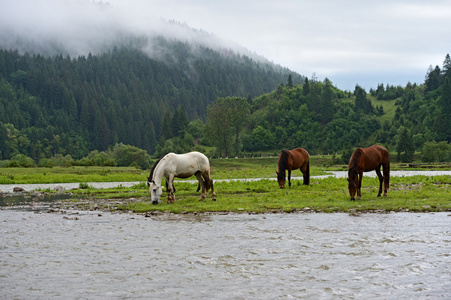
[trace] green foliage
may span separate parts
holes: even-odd
[[[248,121],[249,113],[249,106],[247,99],[238,97],[228,97],[224,98],[218,98],[215,103],[211,104],[207,109],[206,135],[213,145],[217,147],[218,154],[227,157],[234,152],[235,155],[238,155],[240,151],[240,142],[239,137],[241,132]]]
[[[403,126],[402,125],[398,131],[398,140],[396,148],[398,161],[405,162],[412,162],[414,150],[412,138],[410,131],[405,127]]]
[[[444,160],[446,156],[427,153],[442,153],[435,146],[431,147],[428,142],[451,142],[451,59],[446,55],[442,68],[430,66],[423,85],[408,84],[404,87],[381,84],[369,93],[357,85],[353,93],[340,91],[327,79],[320,83],[315,77],[308,79],[284,69],[257,63],[248,58],[237,55],[226,57],[210,49],[200,47],[194,50],[189,44],[159,38],[154,42],[168,50],[163,61],[151,59],[141,52],[130,48],[116,48],[104,54],[73,58],[58,55],[51,58],[38,55],[20,54],[16,51],[0,49],[0,160],[8,161],[11,167],[23,164],[51,167],[60,165],[135,166],[148,169],[150,159],[148,153],[159,157],[168,152],[185,152],[197,149],[205,149],[211,154],[223,156],[236,156],[246,152],[273,151],[277,153],[280,149],[302,147],[315,154],[342,153],[343,161],[350,150],[378,143],[397,151],[400,160],[409,161],[413,152],[423,147],[424,160]],[[29,157],[33,163],[12,159],[18,155]]]
[[[132,48],[115,48],[106,53],[73,58],[66,56],[45,57],[41,55],[20,54],[15,50],[0,50],[0,160],[10,159],[17,154],[23,154],[30,157],[36,162],[43,158],[50,158],[56,154],[70,155],[76,160],[86,157],[92,150],[105,151],[111,146],[120,143],[132,145],[153,154],[159,141],[182,136],[189,120],[206,118],[206,107],[218,97],[260,95],[274,89],[291,74],[293,82],[300,82],[302,77],[278,66],[256,62],[245,56],[229,53],[225,56],[208,48],[157,38],[152,44],[164,50],[165,56],[162,60],[151,59],[142,52]],[[168,125],[163,120],[166,111],[174,112]]]
[[[132,164],[138,166],[142,169],[147,169],[151,167],[151,158],[146,151],[138,148],[134,146],[126,145],[121,143],[117,144],[109,151],[117,166],[131,166]]]
[[[446,142],[447,141],[443,141],[438,143],[436,142],[427,142],[424,144],[422,153],[421,157],[422,161],[427,162],[447,162],[451,160],[451,145]]]
[[[7,167],[23,167],[28,168],[33,167],[35,166],[34,162],[31,158],[26,156],[22,154],[16,154],[7,165]]]

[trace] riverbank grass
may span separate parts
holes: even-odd
[[[358,212],[391,211],[429,212],[436,211],[451,211],[451,180],[449,176],[437,176],[433,177],[421,176],[392,178],[392,185],[388,193],[388,197],[377,197],[378,187],[378,181],[374,178],[364,178],[361,200],[351,201],[347,189],[347,179],[328,178],[314,181],[309,186],[305,186],[299,181],[295,181],[290,188],[279,189],[275,181],[269,180],[264,180],[253,182],[219,182],[215,184],[215,190],[217,194],[217,201],[211,201],[211,194],[203,201],[199,201],[200,193],[195,192],[197,185],[186,183],[177,183],[176,202],[171,204],[166,204],[166,198],[162,198],[162,203],[155,205],[151,204],[149,196],[143,198],[139,201],[129,203],[120,208],[140,213],[151,212],[192,213],[219,212],[256,213],[281,212],[294,212],[298,211],[311,212]]]

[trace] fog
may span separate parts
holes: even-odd
[[[163,36],[169,40],[174,39],[194,45],[203,45],[215,49],[228,49],[257,58],[261,57],[230,41],[226,41],[217,36],[204,30],[190,28],[187,24],[172,20],[167,20],[150,13],[144,19],[145,11],[140,14],[124,11],[106,2],[79,0],[49,0],[37,1],[21,0],[7,1],[1,0],[0,21],[0,47],[6,49],[17,49],[20,53],[29,52],[53,56],[60,53],[67,54],[73,57],[84,55],[101,53],[109,50],[114,46],[127,46],[132,41],[139,39],[142,50],[154,58],[158,58],[163,50],[152,43],[152,39],[157,36]]]

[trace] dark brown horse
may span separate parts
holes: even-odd
[[[357,148],[353,153],[350,160],[348,168],[348,187],[351,198],[351,200],[355,200],[355,195],[357,191],[357,199],[360,199],[361,195],[361,188],[363,173],[375,170],[380,182],[378,197],[380,197],[382,192],[382,183],[384,180],[384,196],[387,196],[387,191],[389,187],[390,168],[389,153],[387,149],[378,145],[374,145],[367,148]],[[381,165],[383,169],[383,176],[381,173]]]
[[[288,183],[291,188],[291,171],[296,169],[300,169],[303,174],[303,185],[309,185],[310,177],[309,158],[309,154],[305,149],[301,148],[297,148],[292,150],[282,150],[279,156],[278,161],[278,167],[277,176],[280,189],[284,187],[286,175],[286,170],[288,170]]]

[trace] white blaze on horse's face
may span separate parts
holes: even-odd
[[[149,182],[147,182],[147,183],[149,187],[149,191],[151,195],[152,204],[158,204],[163,191],[162,190],[162,186],[157,184],[153,181]]]

